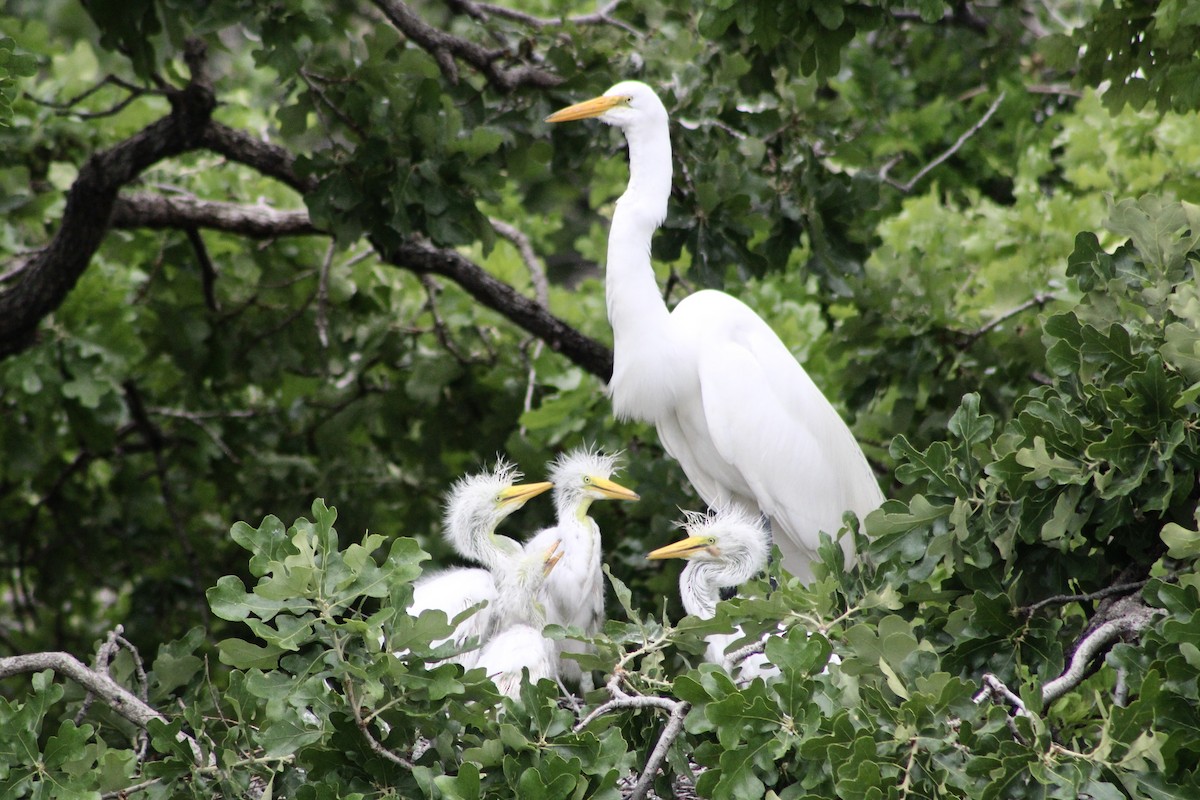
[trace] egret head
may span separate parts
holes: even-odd
[[[547,117],[546,122],[561,122],[592,118],[627,130],[650,124],[666,127],[667,111],[655,92],[647,85],[638,81],[623,81],[614,85],[601,96],[569,106]]]
[[[445,525],[448,530],[491,532],[508,516],[520,508],[530,499],[550,489],[553,485],[548,482],[517,484],[523,476],[515,466],[501,457],[491,470],[462,478],[455,483],[448,495],[445,506]]]
[[[610,479],[617,466],[617,456],[586,448],[578,448],[559,456],[551,467],[549,476],[555,487],[554,498],[560,517],[572,509],[579,509],[580,514],[585,513],[588,506],[595,500],[613,499],[634,501],[640,499],[636,493]]]
[[[748,580],[766,567],[770,548],[770,534],[763,521],[761,515],[738,506],[731,506],[708,514],[697,512],[685,512],[687,518],[682,526],[687,536],[683,539],[653,551],[646,556],[650,559],[683,558],[693,562],[706,562],[720,570],[727,582],[721,585],[735,585]]]

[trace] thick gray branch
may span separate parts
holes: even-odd
[[[49,244],[16,269],[5,272],[7,279],[0,287],[0,358],[23,350],[32,343],[37,326],[44,317],[59,307],[89,264],[106,233],[115,200],[120,189],[158,161],[195,148],[215,105],[212,89],[202,80],[203,70],[198,69],[192,84],[168,95],[172,106],[171,113],[111,148],[92,155],[83,165],[67,196],[64,213],[57,232]],[[189,63],[200,64],[198,60],[189,59]]]
[[[111,224],[118,228],[207,228],[259,239],[319,233],[310,220],[307,211],[282,211],[260,205],[251,206],[206,200],[184,195],[165,195],[146,193],[131,193],[117,197]]]
[[[44,652],[0,658],[0,679],[20,674],[40,672],[48,669],[74,681],[104,701],[117,714],[142,729],[147,728],[150,722],[157,720],[167,722],[166,717],[103,673],[92,670],[67,652]],[[176,737],[189,746],[198,766],[206,766],[203,754],[195,739],[181,732]]]
[[[1118,639],[1137,635],[1151,625],[1156,617],[1163,612],[1146,606],[1136,594],[1116,602],[1110,610],[1110,619],[1093,628],[1078,641],[1067,667],[1059,677],[1045,684],[1042,689],[1042,700],[1045,708],[1080,684],[1088,674],[1092,661]]]
[[[264,175],[276,179],[304,195],[317,187],[318,181],[314,176],[300,174],[295,167],[295,156],[286,149],[215,121],[210,121],[202,133],[199,145],[223,156],[231,161],[245,165]]]

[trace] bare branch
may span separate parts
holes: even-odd
[[[595,12],[569,17],[545,18],[537,17],[522,11],[491,3],[468,0],[449,0],[449,5],[484,23],[491,16],[510,20],[539,30],[551,27],[559,27],[567,25],[584,26],[605,24],[617,27],[640,38],[645,35],[631,25],[610,16],[619,7],[621,0],[611,0]]]
[[[1025,744],[1025,739],[1017,727],[1014,717],[1019,716],[1033,718],[1022,699],[1008,688],[998,677],[991,673],[985,673],[981,680],[983,687],[972,697],[972,701],[977,705],[990,701],[995,702],[1003,701],[1009,707],[1008,726],[1015,740]]]
[[[47,246],[36,253],[17,275],[0,288],[0,358],[18,352],[31,344],[40,321],[61,304],[87,266],[105,236],[118,190],[160,160],[194,149],[215,107],[215,97],[203,71],[202,46],[193,44],[187,61],[194,69],[191,83],[182,90],[171,90],[168,96],[172,106],[171,113],[111,148],[95,154],[84,163],[67,195],[66,204],[58,231]]]
[[[965,334],[963,345],[969,346],[1007,321],[1033,308],[1041,308],[1051,301],[1057,299],[1053,293],[1038,293],[1022,304],[999,315],[980,327]]]
[[[69,653],[61,652],[44,652],[0,658],[0,679],[16,675],[51,670],[72,680],[101,698],[114,712],[140,728],[146,729],[151,721],[168,722],[166,717],[106,675],[89,668]],[[206,759],[197,741],[189,735],[180,731],[175,738],[189,747],[198,766],[216,762],[211,759]]]
[[[353,684],[348,680],[343,683],[347,703],[351,710],[357,727],[372,751],[389,761],[408,770],[414,769],[412,761],[393,752],[376,739],[370,730],[368,724],[364,719],[353,689]]]
[[[607,381],[612,375],[612,351],[551,314],[537,302],[519,293],[512,287],[496,278],[455,250],[441,249],[424,242],[408,241],[380,254],[384,261],[419,274],[423,273],[441,275],[452,280],[483,304],[501,314],[517,325],[544,340],[551,349],[564,355],[589,372]]]
[[[613,710],[655,708],[667,711],[670,716],[637,782],[628,796],[629,800],[642,800],[647,796],[657,772],[671,745],[682,730],[683,722],[690,707],[687,702],[665,697],[631,694],[623,690],[620,685],[626,673],[619,664],[613,671],[606,685],[611,699],[600,705],[574,727],[579,732],[597,718]]]
[[[1133,582],[1116,584],[1091,593],[1070,595],[1057,595],[1049,597],[1018,610],[1027,616],[1031,616],[1042,608],[1051,605],[1062,605],[1073,602],[1086,602],[1126,594],[1142,589],[1150,581],[1147,579]]]
[[[536,297],[543,306],[549,307],[549,287],[544,266],[534,249],[531,240],[521,230],[507,222],[494,218],[490,218],[489,222],[496,231],[516,248],[530,274]]]
[[[630,800],[641,800],[646,797],[652,785],[659,768],[666,756],[669,749],[682,730],[685,717],[691,705],[683,701],[677,701],[675,708],[671,711],[669,719],[643,769],[641,776],[629,796]]]
[[[318,179],[311,175],[301,175],[296,168],[296,158],[291,152],[275,144],[256,138],[246,132],[232,128],[215,121],[210,121],[201,134],[199,145],[223,156],[232,161],[248,166],[262,174],[275,179],[303,194],[313,191],[318,186]]]
[[[323,348],[328,348],[328,285],[329,275],[336,250],[335,243],[332,239],[327,248],[326,255],[319,274],[317,297],[317,318],[316,322],[318,337]]]
[[[505,49],[489,49],[469,40],[452,35],[430,25],[422,19],[402,0],[373,0],[374,4],[383,12],[390,22],[414,43],[432,55],[438,63],[445,77],[453,84],[458,84],[459,77],[456,59],[465,62],[481,74],[496,88],[507,93],[524,86],[539,88],[552,88],[562,83],[562,79],[552,73],[533,65],[523,65],[505,69],[497,63],[510,55]]]
[[[282,211],[262,205],[244,205],[200,199],[192,196],[169,196],[146,193],[121,194],[115,202],[112,222],[114,227],[131,229],[138,228],[193,230],[200,228],[218,230],[258,239],[268,239],[283,236],[320,234],[312,223],[306,210]]]
[[[1156,617],[1165,612],[1145,605],[1136,594],[1115,602],[1109,612],[1110,619],[1089,631],[1077,644],[1067,667],[1059,677],[1045,684],[1042,689],[1042,702],[1047,707],[1080,684],[1088,674],[1092,661],[1118,639],[1137,635],[1151,625]]]
[[[930,162],[920,170],[908,181],[904,183],[897,182],[887,177],[886,173],[895,162],[890,162],[880,173],[881,180],[906,194],[912,191],[916,184],[931,171],[954,155],[968,140],[979,132],[995,113],[1006,96],[1006,92],[1002,91],[992,103],[982,117],[958,138],[953,145]]]
[[[216,287],[217,273],[216,268],[212,261],[199,229],[195,227],[185,228],[185,233],[196,255],[201,277],[202,290],[207,308],[214,313],[220,313],[220,306],[216,296]]]

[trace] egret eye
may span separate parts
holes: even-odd
[[[592,482],[592,478],[586,475],[583,477],[583,481],[585,485],[590,485]]]

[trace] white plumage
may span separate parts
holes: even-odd
[[[487,601],[487,605],[458,624],[451,638],[463,652],[449,659],[470,669],[478,658],[478,646],[490,638],[503,621],[497,614],[498,598],[495,571],[507,569],[510,561],[524,557],[524,548],[513,539],[496,534],[497,525],[533,497],[551,488],[550,482],[515,484],[522,477],[516,467],[501,459],[492,470],[460,479],[449,492],[444,510],[443,535],[460,556],[482,564],[485,568],[455,568],[427,575],[414,584],[413,601],[408,610],[413,616],[432,609],[442,610],[450,620],[469,607]],[[446,640],[434,642],[438,646]]]
[[[598,526],[587,514],[592,502],[605,499],[638,500],[638,494],[610,480],[616,465],[616,457],[584,448],[574,450],[559,457],[550,468],[549,475],[554,486],[553,498],[556,510],[556,524],[539,532],[526,545],[527,552],[542,552],[555,540],[562,540],[563,558],[543,585],[539,597],[545,606],[547,622],[566,627],[576,626],[588,635],[598,632],[603,622],[604,578],[601,569],[601,538]],[[560,656],[565,653],[586,651],[583,643],[568,639],[555,642],[560,658],[559,669],[564,678],[581,684],[585,692],[591,688],[590,677],[583,674],[574,660]]]
[[[697,492],[712,508],[736,504],[768,516],[787,570],[806,582],[812,578],[811,561],[816,557],[820,530],[835,536],[847,510],[862,518],[884,501],[871,468],[848,427],[772,329],[744,303],[721,291],[696,291],[669,312],[657,285],[650,260],[651,237],[666,216],[672,176],[668,115],[657,95],[642,82],[626,81],[613,86],[602,96],[567,108],[547,118],[551,123],[593,117],[622,129],[629,146],[630,180],[616,206],[609,235],[606,282],[608,316],[614,332],[614,373],[609,387],[616,415],[654,423],[665,451],[677,459]],[[849,564],[854,559],[853,540],[845,536],[841,542]]]
[[[689,560],[679,579],[681,599],[688,615],[710,620],[715,614],[722,587],[741,585],[765,569],[770,549],[770,535],[759,515],[735,505],[707,514],[686,511],[685,538],[647,554],[649,559],[682,558]],[[726,651],[730,644],[745,636],[739,626],[732,634],[708,634],[705,659],[729,671],[739,683],[747,683],[756,677],[771,678],[780,672],[760,653],[750,655],[738,664],[730,664]]]
[[[557,678],[557,654],[552,641],[543,637],[542,630],[545,624],[545,608],[536,596],[547,576],[552,574],[564,554],[559,541],[555,540],[540,556],[534,551],[528,550],[493,569],[498,594],[496,612],[499,623],[496,631],[479,652],[475,666],[483,669],[504,695],[518,699],[526,670],[530,682]]]

